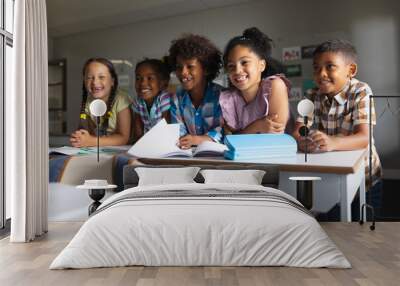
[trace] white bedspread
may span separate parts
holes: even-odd
[[[283,266],[349,268],[350,264],[341,252],[329,238],[314,218],[301,210],[279,200],[253,197],[193,197],[187,196],[167,198],[143,198],[114,202],[137,192],[154,191],[183,190],[204,192],[211,188],[220,191],[236,191],[245,190],[264,191],[284,197],[298,204],[292,197],[278,190],[259,186],[223,184],[181,184],[176,185],[137,187],[119,193],[111,197],[102,204],[98,213],[89,218],[68,245],[51,264],[50,269],[103,267],[135,265],[158,266],[192,266],[196,265],[233,266]]]

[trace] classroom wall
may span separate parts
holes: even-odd
[[[81,97],[81,68],[86,59],[93,56],[99,56],[115,59],[127,59],[134,63],[144,57],[159,57],[166,54],[171,40],[178,37],[184,32],[199,33],[207,36],[222,49],[231,37],[239,34],[247,27],[256,26],[269,35],[275,42],[274,57],[281,58],[282,47],[316,44],[329,38],[344,38],[353,42],[359,53],[359,67],[358,78],[369,83],[375,93],[385,95],[399,95],[400,61],[398,53],[400,45],[399,35],[400,2],[394,0],[368,1],[354,0],[319,1],[309,0],[298,1],[292,0],[271,0],[269,1],[256,1],[243,4],[209,10],[173,17],[143,22],[52,39],[53,58],[67,58],[68,97],[68,132],[72,132],[78,123],[78,116]],[[400,114],[394,114],[400,107],[400,100],[390,100],[391,113],[386,105],[386,99],[376,100],[377,115],[381,115],[378,121],[379,128],[375,129],[376,144],[381,155],[387,176],[400,178]],[[303,75],[311,75],[311,60],[303,62]],[[298,84],[295,77],[293,83]]]

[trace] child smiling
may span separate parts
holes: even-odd
[[[222,65],[221,53],[212,42],[203,36],[190,34],[173,41],[169,51],[169,61],[181,84],[176,93],[171,104],[171,119],[173,123],[179,123],[181,127],[181,137],[179,141],[179,147],[186,149],[194,145],[198,145],[204,141],[217,141],[221,139],[221,127],[222,121],[221,110],[219,104],[219,95],[222,87],[212,82],[217,76]]]
[[[294,134],[300,150],[305,150],[305,140],[309,140],[308,151],[315,152],[353,150],[367,148],[369,143],[369,116],[373,125],[376,124],[375,110],[373,104],[370,108],[369,102],[372,91],[369,85],[354,78],[357,73],[356,50],[352,44],[343,40],[329,40],[317,46],[313,54],[313,75],[317,88],[312,91],[311,96],[315,106],[312,121],[317,130],[311,133],[310,138],[303,138],[298,131],[303,124],[303,118],[298,118]],[[372,195],[372,204],[379,209],[381,197],[380,186],[381,167],[378,154],[372,140],[372,165],[369,166],[368,156],[365,157],[367,183],[369,179],[369,168],[371,168],[372,180],[371,184],[375,186],[367,194],[367,202]]]
[[[224,133],[283,133],[289,116],[288,92],[289,88],[289,81],[281,74],[276,74],[276,70],[274,65],[278,62],[271,58],[271,40],[264,34],[256,28],[249,28],[244,31],[243,35],[232,38],[227,45],[223,57],[224,61],[224,65],[229,77],[231,88],[221,93],[220,102],[224,120]]]
[[[170,77],[170,72],[167,64],[160,60],[156,59],[146,59],[138,63],[137,63],[135,71],[136,75],[135,82],[135,86],[137,97],[133,103],[134,119],[134,135],[135,141],[139,139],[145,133],[153,127],[159,121],[164,117],[168,123],[170,120],[170,103],[171,95],[167,90]]]
[[[97,141],[96,134],[96,124],[89,111],[89,107],[91,102],[96,99],[103,100],[107,106],[107,111],[101,118],[99,129],[100,136],[99,141],[99,146],[122,145],[126,145],[130,139],[131,121],[131,112],[130,108],[131,100],[127,94],[118,89],[118,78],[113,64],[108,60],[104,58],[92,58],[86,61],[83,70],[83,83],[82,90],[83,90],[81,107],[80,122],[79,128],[71,134],[70,139],[71,145],[75,147],[81,147],[96,146]]]

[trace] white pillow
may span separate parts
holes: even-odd
[[[261,170],[226,170],[210,169],[206,169],[201,171],[200,172],[205,179],[205,183],[227,183],[244,184],[257,185],[261,185],[263,177],[266,172]]]
[[[163,168],[154,168],[138,167],[134,169],[138,175],[139,179],[138,186],[157,185],[174,184],[195,183],[193,179],[195,178],[197,174],[200,169],[199,167],[192,167],[170,168],[171,167]]]

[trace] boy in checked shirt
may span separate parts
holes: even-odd
[[[356,51],[353,45],[343,40],[329,40],[317,46],[313,54],[313,75],[317,88],[312,91],[310,98],[314,104],[314,114],[310,123],[314,126],[316,130],[311,130],[310,134],[306,139],[299,135],[299,129],[303,124],[303,118],[298,118],[293,136],[296,138],[300,150],[304,152],[306,140],[308,144],[307,148],[309,152],[320,152],[353,150],[367,148],[369,143],[369,115],[374,126],[376,122],[375,110],[372,104],[370,114],[369,100],[372,93],[369,85],[354,78],[357,72]],[[379,213],[379,209],[381,205],[381,163],[372,139],[372,163],[371,167],[372,177],[372,187],[367,193],[367,202],[371,202],[375,209],[375,213]],[[366,154],[366,169],[367,191],[369,186],[369,158]],[[359,212],[355,211],[353,218],[358,216]]]

